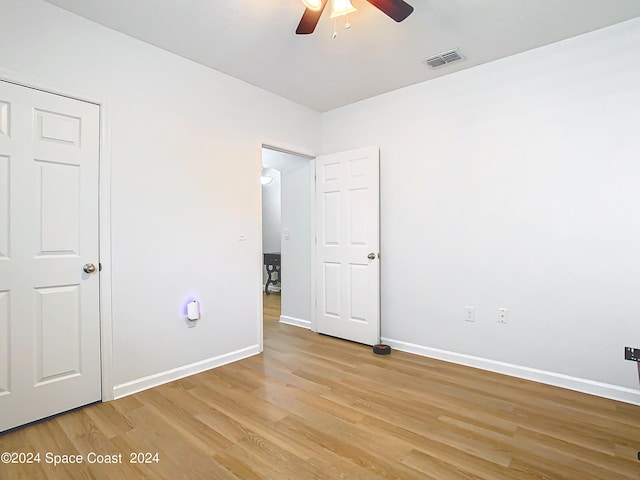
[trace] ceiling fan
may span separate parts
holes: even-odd
[[[306,8],[299,24],[296,30],[296,34],[310,34],[314,31],[328,0],[302,0]],[[372,5],[377,8],[397,22],[401,22],[405,19],[413,12],[414,8],[403,0],[366,0]],[[348,4],[352,11],[356,10],[351,6],[350,2],[339,2]],[[342,15],[349,12],[338,13]]]

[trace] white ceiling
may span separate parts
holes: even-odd
[[[402,24],[395,22],[364,0],[351,0],[358,12],[350,16],[352,28],[344,30],[344,20],[338,19],[338,38],[332,39],[333,23],[326,9],[313,35],[301,36],[294,33],[304,9],[301,0],[46,0],[51,3],[113,29],[260,87],[322,112],[363,99],[517,53],[640,16],[640,0],[408,0],[416,9]],[[421,63],[424,58],[457,47],[464,60],[434,70]]]

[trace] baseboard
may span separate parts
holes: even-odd
[[[114,386],[114,399],[120,398],[179,379],[246,358],[260,353],[260,349],[259,345],[254,345],[249,347],[181,367],[148,376],[118,385]]]
[[[309,320],[305,320],[287,316],[281,315],[280,318],[280,322],[283,323],[309,329],[311,328],[311,323]]]
[[[454,363],[481,369],[563,388],[623,402],[640,406],[640,391],[632,389],[552,372],[545,371],[463,354],[432,348],[397,340],[382,337],[382,341],[397,350]]]
[[[277,293],[281,292],[281,286],[279,286],[269,285],[268,290],[269,292],[273,292]],[[264,293],[264,285],[262,285],[262,290]]]

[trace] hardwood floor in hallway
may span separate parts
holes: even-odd
[[[42,455],[40,464],[0,464],[0,479],[260,479],[528,480],[639,480],[640,407],[395,351],[390,356],[375,356],[369,347],[342,341],[278,322],[280,295],[265,296],[265,353],[108,403],[92,405],[0,436],[0,451]],[[53,465],[45,462],[44,453],[82,456],[83,463]],[[117,463],[89,463],[98,454]],[[132,453],[135,459],[151,463],[130,463]]]

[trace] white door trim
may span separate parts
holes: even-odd
[[[311,263],[310,267],[311,281],[311,299],[310,312],[311,310],[310,327],[311,331],[318,333],[317,322],[317,293],[316,262],[316,244],[317,240],[316,211],[316,158],[310,159],[310,176],[309,180],[310,184],[310,190],[311,226],[311,238],[312,242],[310,259]]]
[[[0,80],[25,87],[98,105],[100,110],[99,186],[99,260],[102,267],[100,274],[100,299],[99,303],[100,321],[101,369],[102,401],[114,400],[113,355],[112,300],[111,252],[111,233],[110,186],[111,164],[111,134],[109,110],[108,102],[98,99],[91,95],[81,94],[51,85],[47,82],[27,75],[6,70],[0,68]]]

